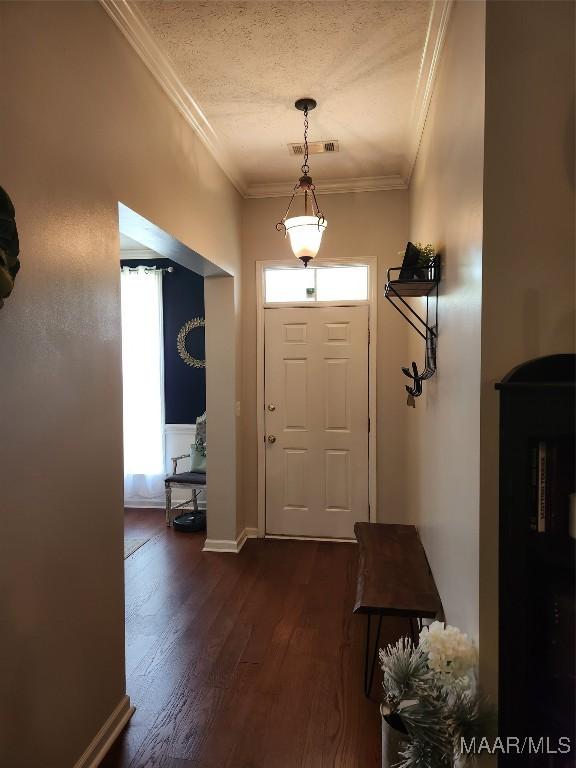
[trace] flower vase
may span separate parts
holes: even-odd
[[[400,751],[406,736],[406,731],[403,727],[400,717],[396,714],[390,713],[383,707],[381,708],[382,720],[382,757],[381,768],[392,768],[401,761]]]

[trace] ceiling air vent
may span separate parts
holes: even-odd
[[[317,142],[309,142],[308,146],[309,148],[309,154],[331,153],[339,151],[339,141],[319,141]],[[304,143],[292,143],[288,145],[290,154],[301,156],[304,154]]]

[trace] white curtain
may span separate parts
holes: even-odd
[[[125,505],[130,506],[161,505],[163,497],[164,463],[164,398],[163,365],[162,288],[162,272],[140,268],[136,270],[123,269],[121,275],[122,355],[123,379],[124,462]]]

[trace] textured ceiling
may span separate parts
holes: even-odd
[[[136,7],[189,93],[197,102],[250,185],[296,179],[301,161],[288,153],[287,143],[302,141],[302,115],[292,107],[296,97],[311,96],[318,101],[318,108],[310,114],[310,140],[340,140],[340,153],[310,157],[311,173],[317,180],[400,175],[407,150],[407,133],[432,2],[404,1],[327,0],[323,2],[238,2],[227,0],[172,2],[136,2]]]

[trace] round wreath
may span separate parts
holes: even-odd
[[[197,317],[186,322],[179,332],[177,338],[177,346],[178,352],[182,360],[188,365],[195,368],[205,368],[205,360],[198,359],[191,356],[186,348],[186,338],[189,332],[196,328],[205,326],[205,320],[201,317]]]

